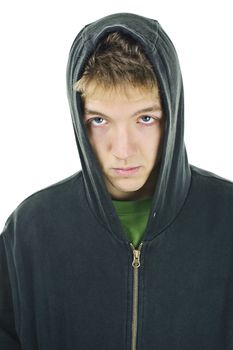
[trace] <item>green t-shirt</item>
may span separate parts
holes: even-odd
[[[145,230],[150,212],[151,202],[152,204],[152,198],[147,198],[147,199],[132,201],[124,201],[114,200],[112,201],[120,220],[124,230],[130,242],[131,242],[136,249],[142,240]]]

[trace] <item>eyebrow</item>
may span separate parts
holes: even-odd
[[[133,117],[139,114],[147,112],[152,112],[161,111],[161,107],[158,105],[155,105],[142,109],[139,110],[132,114],[134,115],[130,116]],[[99,115],[107,118],[110,116],[108,116],[103,113],[99,111],[89,110],[91,109],[85,108],[84,111],[85,114],[92,115]]]

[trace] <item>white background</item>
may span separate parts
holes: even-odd
[[[65,72],[69,49],[75,37],[84,25],[104,16],[116,12],[131,12],[158,20],[173,42],[177,50],[183,75],[185,94],[185,140],[190,163],[216,173],[221,176],[233,180],[232,154],[233,144],[232,130],[233,126],[233,27],[231,1],[210,1],[204,0],[189,1],[167,0],[139,1],[109,1],[35,0],[8,0],[0,4],[0,99],[0,231],[9,215],[21,201],[34,192],[50,185],[76,172],[80,167],[66,94]]]

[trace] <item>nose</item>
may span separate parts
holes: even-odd
[[[114,134],[112,135],[111,148],[112,153],[115,157],[119,159],[126,160],[132,156],[133,156],[136,150],[134,139],[134,138],[131,131],[125,127],[118,127],[118,128],[114,130]]]

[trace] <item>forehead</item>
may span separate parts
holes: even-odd
[[[136,108],[141,106],[145,108],[148,104],[152,104],[156,105],[161,108],[161,104],[158,87],[155,87],[152,89],[141,87],[124,86],[107,88],[100,87],[95,85],[96,86],[90,86],[87,90],[84,98],[83,98],[85,109],[91,109],[95,107],[101,108],[114,109],[114,107],[119,108],[120,105],[121,108]]]

